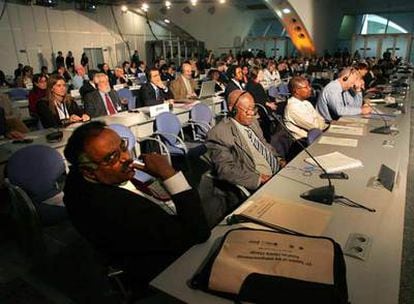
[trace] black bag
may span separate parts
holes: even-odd
[[[330,238],[295,235],[266,230],[257,230],[245,228],[229,230],[222,238],[217,240],[214,247],[198,271],[189,282],[191,288],[198,289],[239,302],[244,301],[255,303],[294,303],[343,304],[348,303],[345,262],[340,245]],[[302,279],[246,271],[251,263],[262,263],[266,271],[276,269],[275,272],[280,272],[278,268],[283,268],[289,272],[291,268],[302,269],[314,266],[313,271],[319,272],[328,277],[332,284],[323,283]],[[228,255],[222,252],[228,250],[229,246],[234,249],[240,244],[260,242],[259,250],[251,251],[247,248],[231,251],[235,255],[236,260],[232,260],[228,263]],[[240,279],[241,283],[238,293],[234,292],[222,291],[231,285],[238,285],[232,283]],[[297,255],[293,254],[289,255],[289,250],[284,249],[289,244],[296,244],[297,252],[303,251]],[[211,288],[214,283],[217,287],[217,280],[225,284],[225,288]],[[298,274],[308,278],[312,276],[306,270]],[[247,276],[243,279],[240,273],[244,271]],[[304,244],[305,249],[297,244]],[[233,237],[232,241],[227,242],[228,239]],[[215,264],[221,256],[222,260]],[[323,265],[320,268],[313,265]],[[331,258],[325,259],[326,254]],[[332,259],[333,265],[329,264]],[[243,235],[242,239],[237,237]],[[289,248],[295,248],[293,245]]]

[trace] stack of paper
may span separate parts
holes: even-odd
[[[328,130],[328,132],[332,133],[349,135],[353,135],[362,136],[364,133],[364,128],[360,127],[356,127],[339,125],[331,125]]]
[[[310,235],[320,235],[326,228],[331,218],[331,212],[299,203],[275,198],[265,195],[264,195],[256,199],[246,202],[242,207],[237,210],[234,215],[242,218],[246,218],[254,222],[268,227],[285,230],[298,232]]]
[[[334,152],[321,156],[315,157],[322,167],[329,173],[335,172],[339,172],[347,169],[351,169],[360,167],[364,167],[361,161],[347,156],[339,152]],[[315,162],[310,158],[308,158],[304,161],[312,165],[317,166]]]
[[[319,141],[318,144],[325,144],[342,146],[357,147],[358,143],[358,140],[356,139],[345,138],[339,137],[334,137],[322,136]]]

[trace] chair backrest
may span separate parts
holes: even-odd
[[[20,248],[25,256],[34,258],[42,256],[45,250],[45,245],[42,233],[42,226],[38,214],[34,205],[28,195],[19,187],[6,182],[9,194],[11,206],[11,215],[15,224],[18,244]]]
[[[210,124],[213,118],[213,115],[211,110],[209,106],[205,104],[199,103],[194,106],[191,110],[190,115],[191,119],[195,122],[200,122],[206,124]]]
[[[318,137],[322,135],[322,130],[321,130],[317,128],[313,128],[308,131],[307,142],[308,145],[311,145]]]
[[[28,97],[28,90],[21,88],[12,88],[8,93],[11,99],[14,100],[20,100],[27,99]]]
[[[118,94],[120,98],[124,98],[128,100],[128,109],[132,109],[136,108],[136,99],[135,97],[129,89],[125,88],[118,90],[117,93]]]
[[[168,112],[164,112],[162,113],[161,113],[155,117],[155,131],[157,131],[163,133],[168,133],[173,134],[177,136],[179,136],[181,132],[181,124],[179,120],[175,114]],[[177,139],[173,136],[164,135],[163,138],[169,141],[165,144],[174,145],[177,143]]]
[[[277,87],[279,95],[288,95],[290,94],[289,90],[288,85],[281,83],[283,84],[281,84]]]
[[[10,158],[7,165],[7,176],[11,184],[18,186],[24,190],[27,193],[34,203],[39,203],[58,194],[61,190],[59,183],[65,175],[65,164],[62,156],[54,149],[50,147],[41,145],[32,145],[21,149],[14,153]]]
[[[117,133],[120,137],[129,139],[128,140],[128,150],[134,154],[135,157],[136,155],[136,138],[132,131],[127,127],[125,125],[119,124],[110,124],[109,127],[111,129]]]

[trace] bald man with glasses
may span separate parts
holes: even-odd
[[[228,99],[229,105],[229,118],[224,119],[209,131],[207,138],[207,145],[214,168],[218,178],[234,184],[243,186],[250,190],[255,190],[270,179],[280,168],[276,152],[273,147],[266,142],[256,117],[256,110],[253,97],[250,93],[239,90],[231,92]]]

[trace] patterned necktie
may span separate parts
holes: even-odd
[[[107,110],[108,108],[109,115],[112,115],[117,113],[114,107],[112,102],[109,97],[108,94],[105,94],[105,99]]]
[[[269,150],[260,140],[256,135],[250,128],[246,128],[246,131],[251,142],[258,152],[264,157],[266,161],[270,166],[273,174],[277,173],[279,169],[278,161],[277,160]]]

